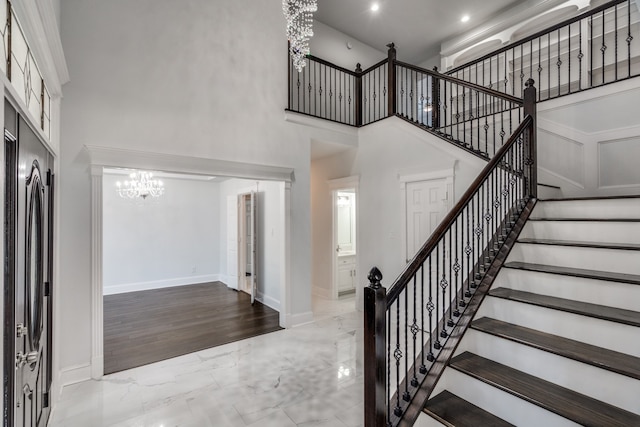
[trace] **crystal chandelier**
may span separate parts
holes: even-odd
[[[283,0],[283,11],[286,19],[287,27],[287,35],[289,42],[289,49],[295,68],[300,72],[306,64],[306,56],[310,54],[309,40],[313,35],[312,25],[313,23],[313,12],[317,12],[317,0]]]
[[[139,171],[138,172],[134,172],[129,175],[130,180],[126,180],[122,183],[118,181],[116,184],[119,197],[133,199],[140,197],[145,199],[149,196],[156,198],[160,196],[164,193],[164,187],[162,181],[153,178],[153,174],[151,172]]]

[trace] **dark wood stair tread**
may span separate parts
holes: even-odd
[[[471,326],[474,329],[506,339],[568,358],[640,380],[640,358],[555,335],[497,320],[484,317],[473,322]]]
[[[490,296],[534,305],[572,313],[601,319],[634,326],[640,327],[640,312],[599,305],[543,295],[522,291],[503,288],[497,288],[489,291]]]
[[[438,420],[452,426],[461,427],[476,427],[480,426],[487,427],[512,427],[513,425],[478,407],[445,390],[429,400],[426,405],[424,411],[431,416]]]
[[[504,267],[508,268],[553,274],[564,275],[592,279],[640,285],[640,275],[636,275],[621,273],[582,269],[567,267],[513,261],[505,264]]]
[[[590,248],[624,250],[640,250],[640,244],[628,243],[611,243],[597,242],[575,241],[563,240],[549,239],[521,238],[516,242],[526,244],[552,245],[555,246],[565,246]]]
[[[585,426],[635,426],[640,425],[640,416],[550,382],[465,351],[451,360],[450,366],[466,374],[556,414]]]

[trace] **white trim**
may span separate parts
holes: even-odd
[[[312,288],[312,293],[317,296],[326,299],[333,299],[331,295],[331,290],[326,288],[315,285],[313,285]]]
[[[291,304],[291,247],[292,214],[291,211],[291,182],[284,182],[281,186],[281,199],[282,203],[281,208],[283,211],[280,216],[282,223],[283,235],[283,242],[281,248],[282,253],[280,258],[281,262],[280,270],[283,275],[280,286],[280,314],[279,318],[280,326],[284,328],[288,328],[292,325]]]
[[[112,295],[145,290],[166,288],[170,287],[185,286],[210,282],[215,282],[220,281],[220,274],[209,274],[207,275],[203,275],[183,277],[151,281],[130,283],[108,286],[104,286],[103,291],[103,295]]]
[[[91,378],[99,379],[103,376],[104,368],[104,354],[103,341],[104,330],[103,326],[104,322],[103,309],[103,259],[102,255],[103,243],[103,183],[102,168],[92,167],[91,170],[91,328],[92,332],[91,349]]]
[[[69,385],[89,380],[92,378],[92,369],[90,364],[82,364],[62,369],[59,373],[59,377],[60,391],[62,391],[63,387]]]
[[[297,327],[305,325],[313,322],[314,320],[312,311],[308,311],[308,312],[290,315],[288,317],[288,322],[290,326],[288,327]]]
[[[453,178],[455,174],[455,166],[456,162],[455,160],[450,168],[436,171],[425,172],[410,174],[398,174],[398,180],[402,183],[424,181],[442,179]]]
[[[257,300],[263,304],[271,308],[276,311],[280,312],[280,301],[276,300],[276,299],[266,295],[259,291],[258,290],[256,297]]]
[[[195,157],[125,149],[121,148],[113,148],[85,145],[85,149],[88,151],[92,165],[113,168],[147,169],[173,173],[210,175],[250,179],[291,182],[293,181],[293,168],[281,167],[230,161],[199,157]]]

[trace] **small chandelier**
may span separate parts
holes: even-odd
[[[286,19],[287,27],[287,35],[289,42],[289,51],[296,69],[300,72],[306,64],[306,56],[310,54],[309,40],[313,35],[313,31],[312,27],[313,21],[313,12],[317,11],[317,0],[283,0],[283,11]]]
[[[153,178],[153,174],[151,172],[139,171],[138,172],[134,172],[129,175],[130,180],[127,180],[122,183],[118,181],[116,184],[119,197],[133,199],[140,197],[145,199],[149,196],[156,198],[160,196],[164,193],[164,187],[162,181]]]

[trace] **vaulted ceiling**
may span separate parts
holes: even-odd
[[[386,50],[385,45],[392,41],[397,45],[399,59],[415,63],[419,63],[438,54],[441,42],[466,32],[484,23],[490,18],[520,3],[526,3],[526,0],[318,0],[318,10],[315,14],[316,19],[348,35],[382,51]],[[375,2],[380,8],[374,12],[370,8]],[[460,22],[463,15],[469,16],[468,22]]]

